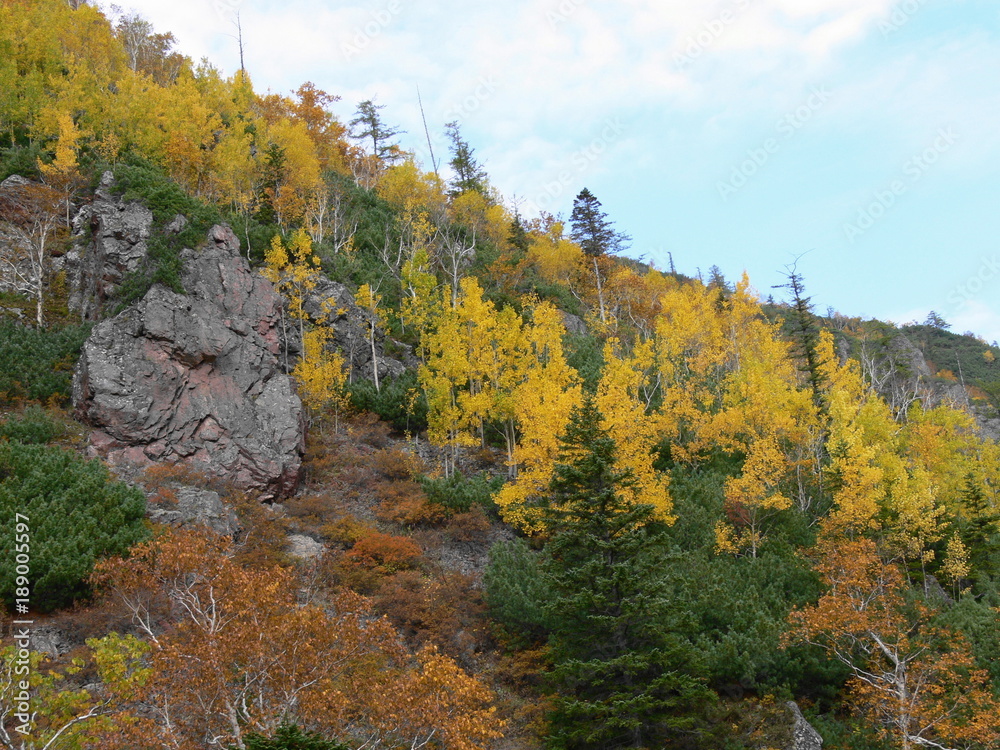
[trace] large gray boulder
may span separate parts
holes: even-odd
[[[96,326],[85,344],[74,375],[73,398],[78,418],[95,428],[90,437],[91,451],[113,464],[147,465],[157,462],[179,462],[272,500],[292,493],[299,483],[305,431],[303,410],[292,381],[280,366],[278,330],[282,301],[270,282],[253,272],[239,252],[239,241],[228,227],[216,226],[210,232],[206,248],[182,251],[184,295],[155,284],[140,302]]]
[[[789,701],[785,704],[790,714],[792,723],[791,729],[792,735],[790,744],[787,746],[787,750],[821,750],[823,743],[823,738],[815,728],[807,721],[794,701]]]
[[[61,268],[65,270],[70,290],[69,309],[88,321],[98,319],[105,304],[119,287],[125,277],[141,269],[148,255],[148,245],[153,223],[153,215],[149,208],[136,201],[124,201],[113,193],[114,179],[112,172],[104,173],[93,200],[78,212],[73,220],[74,244],[61,261]]]
[[[152,521],[176,527],[207,527],[224,536],[232,536],[241,528],[236,512],[223,502],[219,493],[214,491],[185,485],[178,483],[172,483],[168,486],[173,502],[169,504],[148,502],[147,515]]]

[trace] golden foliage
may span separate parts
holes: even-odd
[[[149,651],[142,680],[107,682],[117,702],[111,730],[100,733],[99,746],[108,750],[133,747],[196,748],[209,741],[239,744],[249,731],[271,734],[280,722],[291,719],[347,740],[364,737],[372,747],[384,748],[421,743],[435,735],[448,747],[476,749],[500,735],[489,691],[447,658],[426,650],[411,659],[388,621],[373,616],[365,599],[344,592],[324,607],[297,604],[292,574],[280,568],[242,568],[231,560],[228,542],[202,533],[174,532],[136,548],[130,558],[101,564],[96,575],[103,588],[113,591],[132,613]],[[390,559],[373,548],[367,557],[358,552],[359,563],[370,558],[381,566]]]

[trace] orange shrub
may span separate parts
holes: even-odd
[[[372,463],[375,469],[387,479],[394,480],[407,480],[420,473],[421,466],[419,457],[398,448],[388,448],[375,453]]]
[[[319,531],[329,542],[345,546],[352,546],[362,538],[375,532],[371,525],[351,515],[346,515],[322,526]]]
[[[345,556],[349,563],[385,574],[414,567],[422,552],[421,548],[413,541],[405,537],[394,536],[375,531],[358,540]]]
[[[490,521],[480,505],[474,505],[469,512],[457,514],[450,519],[446,528],[446,533],[453,541],[460,542],[485,543],[491,527]]]
[[[445,518],[445,508],[428,501],[421,486],[415,482],[409,480],[380,483],[375,489],[376,493],[381,499],[376,509],[376,516],[381,520],[406,526],[437,523]]]

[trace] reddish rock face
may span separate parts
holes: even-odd
[[[96,326],[84,347],[74,378],[74,402],[78,416],[93,427],[91,451],[112,463],[150,464],[156,462],[178,462],[234,482],[240,488],[259,492],[265,501],[291,494],[299,483],[305,428],[302,406],[290,377],[279,368],[278,320],[282,302],[270,283],[252,271],[239,253],[239,242],[228,227],[213,227],[206,249],[183,252],[185,296],[155,285],[140,302]]]

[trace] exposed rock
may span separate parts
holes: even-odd
[[[222,502],[220,495],[215,491],[173,483],[168,486],[176,501],[168,506],[162,504],[150,505],[147,515],[152,521],[176,527],[185,527],[195,525],[205,526],[224,536],[234,536],[241,528],[235,512]]]
[[[576,315],[562,311],[563,323],[568,333],[584,335],[588,333],[588,328],[583,319]]]
[[[168,234],[178,234],[184,230],[188,223],[188,220],[182,214],[177,214],[166,227],[164,231]]]
[[[933,574],[926,574],[924,582],[924,591],[926,596],[933,601],[937,601],[938,604],[946,608],[955,604],[955,602]]]
[[[261,492],[266,500],[292,493],[299,482],[305,430],[302,406],[290,379],[280,368],[278,325],[282,301],[269,282],[253,272],[239,253],[239,241],[228,227],[216,226],[210,230],[206,247],[200,251],[186,250],[182,252],[184,296],[157,284],[140,301],[113,318],[98,324],[85,344],[74,376],[73,397],[78,417],[95,428],[90,438],[91,451],[113,463],[181,462],[197,470],[232,481],[238,487]]]
[[[301,534],[292,534],[288,536],[288,551],[290,555],[300,558],[309,560],[314,559],[322,555],[326,548],[322,543],[308,536]]]
[[[797,704],[793,701],[789,701],[785,704],[792,717],[792,739],[786,750],[821,750],[823,743],[823,738],[819,733],[803,716]]]
[[[88,320],[97,320],[104,304],[115,292],[125,277],[141,268],[148,254],[147,242],[150,236],[153,219],[151,210],[137,201],[123,201],[112,193],[114,181],[113,174],[109,171],[104,173],[93,200],[79,211],[73,221],[74,243],[62,262],[70,288],[69,309]]]
[[[15,216],[7,213],[7,205],[17,206],[21,201],[25,190],[36,184],[19,175],[11,175],[0,183],[0,256],[5,260],[0,265],[0,292],[24,293],[24,289],[17,279],[22,275],[30,279],[34,273],[30,259],[30,244],[24,232],[20,230]],[[5,307],[2,312],[18,318],[23,317],[17,313],[15,308]]]
[[[304,312],[315,322],[327,321],[335,332],[330,345],[333,350],[341,350],[351,370],[352,378],[364,378],[373,379],[374,372],[369,332],[371,313],[357,305],[349,288],[343,284],[324,278],[317,285],[306,297],[303,303]],[[385,355],[386,338],[382,332],[376,332],[375,348],[380,379],[399,377],[405,372],[407,365],[397,359]],[[291,350],[297,352],[298,348],[293,345]]]
[[[32,650],[45,653],[54,658],[67,653],[72,650],[73,646],[67,634],[53,625],[44,624],[34,626],[30,632],[30,646]]]
[[[0,191],[5,191],[23,188],[29,186],[34,183],[20,175],[13,174],[4,179],[0,184]]]

